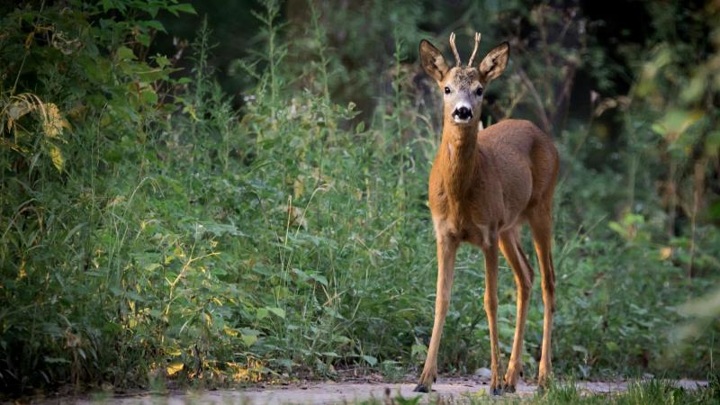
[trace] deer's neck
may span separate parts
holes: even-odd
[[[477,150],[477,132],[478,130],[476,126],[465,126],[461,127],[444,124],[442,139],[439,152],[440,168],[444,184],[449,194],[459,198],[468,190],[477,174],[478,155]]]

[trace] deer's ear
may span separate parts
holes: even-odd
[[[422,66],[425,72],[439,82],[444,78],[449,69],[440,51],[436,48],[427,40],[423,40],[420,42],[419,53]]]
[[[509,42],[504,42],[490,51],[481,62],[478,69],[481,77],[487,83],[495,79],[501,75],[506,68],[509,57]]]

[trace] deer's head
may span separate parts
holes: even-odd
[[[473,61],[479,46],[480,34],[476,32],[474,50],[466,67],[462,65],[455,43],[455,36],[453,32],[450,37],[450,44],[456,60],[456,64],[453,68],[448,67],[442,54],[436,47],[426,40],[420,41],[420,57],[423,68],[427,74],[436,80],[444,97],[444,103],[443,122],[460,126],[471,125],[476,127],[479,121],[484,89],[488,83],[501,75],[507,66],[509,51],[509,45],[506,41],[490,51],[477,66],[473,66]]]

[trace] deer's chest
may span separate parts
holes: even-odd
[[[497,238],[497,231],[502,225],[502,221],[498,221],[502,216],[502,209],[498,211],[491,201],[487,201],[477,193],[459,196],[455,196],[445,190],[436,190],[439,192],[430,196],[430,207],[437,236],[454,239],[463,242],[467,242],[482,248],[494,244]]]

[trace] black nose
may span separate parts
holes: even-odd
[[[468,120],[472,118],[472,112],[469,108],[465,107],[462,107],[455,109],[453,113],[452,112],[453,117],[456,117],[462,120]]]

